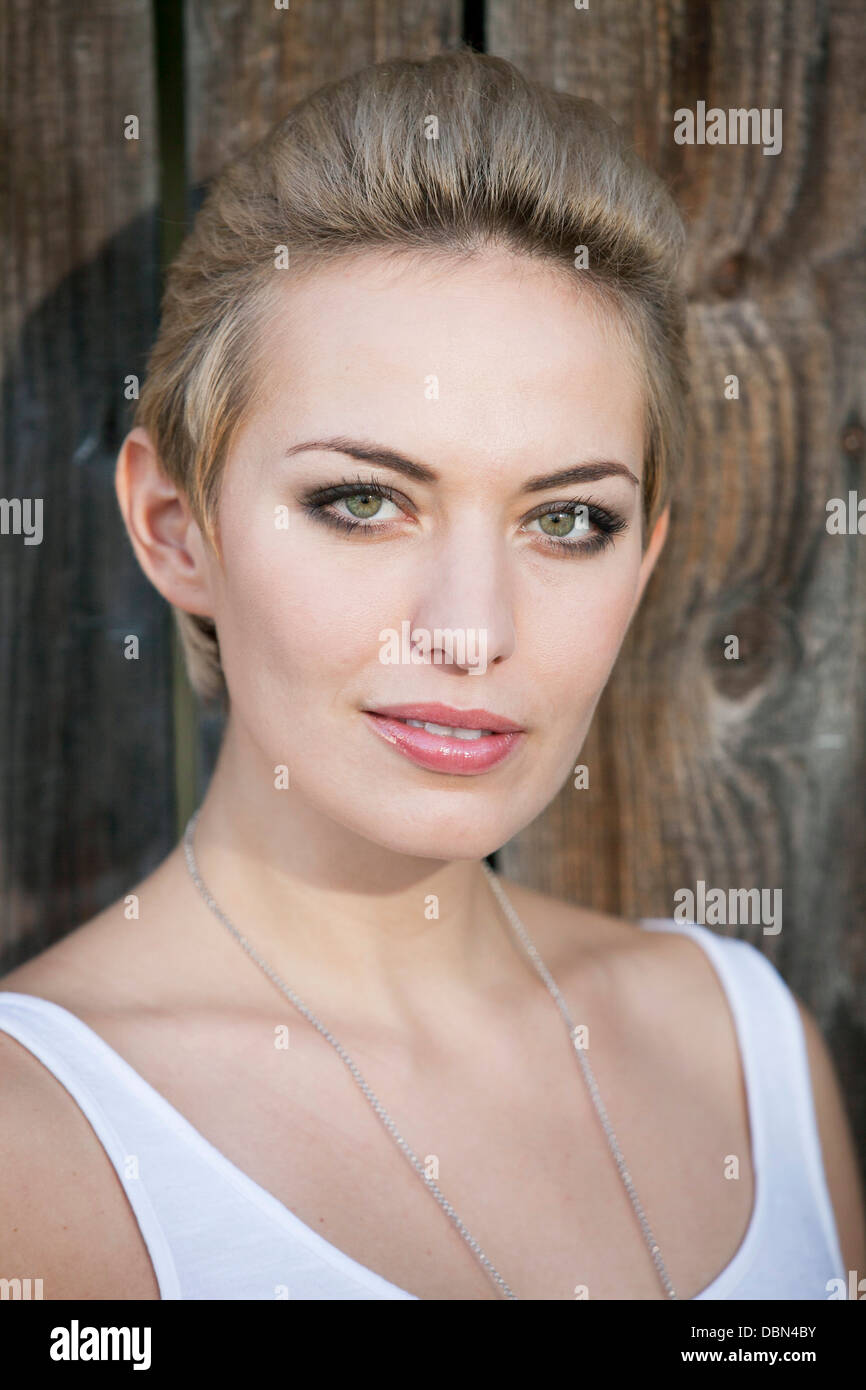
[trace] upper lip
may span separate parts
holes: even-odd
[[[367,711],[389,717],[435,723],[446,727],[488,730],[492,732],[505,733],[522,731],[522,726],[484,709],[460,709],[437,703],[414,703],[399,705],[368,707]]]

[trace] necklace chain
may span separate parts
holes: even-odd
[[[400,1134],[391,1118],[340,1043],[262,957],[231,921],[216,902],[201,878],[193,850],[193,835],[199,814],[197,810],[189,820],[183,839],[185,857],[190,876],[206,904],[271,980],[335,1049],[379,1118],[499,1289],[510,1299],[518,1298],[488,1258],[436,1184],[428,1175],[423,1164]],[[599,1117],[621,1178],[629,1196],[652,1260],[668,1299],[677,1297],[627,1168],[605,1109],[584,1048],[579,1043],[579,1029],[572,1021],[561,993],[546,967],[495,873],[482,860],[482,867],[499,904],[561,1012],[592,1100]]]

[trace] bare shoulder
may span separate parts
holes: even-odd
[[[0,977],[0,990],[32,994],[48,999],[78,1014],[133,1006],[136,999],[151,998],[172,974],[166,963],[166,952],[175,934],[173,927],[177,919],[176,891],[178,851],[174,851],[149,875],[126,894],[22,964]]]
[[[157,1298],[158,1289],[140,1239],[137,1224],[115,1170],[89,1122],[65,1087],[28,1049],[0,1029],[0,1212],[0,1248],[5,1279],[41,1279],[44,1299]]]
[[[645,930],[636,922],[581,906],[503,878],[502,883],[556,981],[564,988],[570,981],[587,982],[617,1021],[623,1043],[654,1049],[675,1078],[678,1061],[687,1069],[696,1047],[727,1089],[732,1075],[739,1076],[739,1047],[733,1017],[718,973],[702,947],[682,932]]]
[[[606,978],[625,993],[624,999],[642,1013],[646,1008],[657,1016],[678,1002],[685,1010],[682,1021],[697,1010],[692,1007],[695,1002],[705,1003],[707,996],[713,996],[721,1003],[725,1001],[718,976],[705,952],[680,932],[646,931],[637,923],[535,890],[499,875],[507,894],[525,923],[550,969],[556,974],[557,968],[567,976],[571,969],[591,970],[598,979]]]
[[[830,1052],[817,1021],[800,999],[794,996],[803,1026],[812,1083],[813,1097],[826,1176],[846,1270],[856,1270],[859,1278],[866,1275],[866,1219],[863,1190],[858,1169],[858,1159],[842,1092]]]
[[[49,998],[70,1008],[76,998],[85,997],[116,973],[122,951],[119,940],[123,915],[123,900],[119,900],[88,921],[75,928],[34,956],[0,977],[0,991],[11,991]]]
[[[86,1115],[58,1077],[30,1050],[0,1026],[0,1247],[3,1278],[41,1279],[44,1299],[159,1298],[158,1287],[131,1207],[113,1165]],[[122,1007],[124,962],[129,959],[129,937],[121,944],[120,934],[124,905],[122,900],[0,978],[0,1007],[5,992],[38,996],[85,1017],[91,1009]]]

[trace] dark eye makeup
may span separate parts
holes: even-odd
[[[359,476],[330,486],[314,489],[300,500],[304,510],[318,523],[347,532],[382,533],[388,529],[388,523],[370,525],[369,521],[347,517],[330,510],[337,501],[358,498],[363,506],[377,499],[387,500],[411,515],[412,507],[404,496],[379,478],[366,479]],[[567,541],[539,532],[531,533],[539,538],[543,548],[562,554],[585,556],[597,553],[612,545],[616,535],[626,530],[628,524],[624,517],[609,508],[587,499],[570,499],[564,502],[545,503],[524,519],[524,524],[543,518],[560,518],[574,516],[576,528],[578,512],[595,530],[583,533],[583,540]]]

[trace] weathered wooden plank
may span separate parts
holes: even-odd
[[[455,0],[411,0],[396,7],[383,0],[333,0],[326,4],[291,6],[285,9],[266,6],[239,6],[232,0],[186,0],[186,39],[189,77],[187,99],[191,183],[211,178],[221,164],[259,139],[297,101],[322,84],[333,81],[365,65],[392,57],[424,58],[459,40],[462,6]]]
[[[4,8],[0,84],[5,139],[0,157],[3,435],[0,491],[5,499],[42,499],[42,543],[25,546],[22,535],[0,535],[0,878],[2,965],[7,970],[106,905],[168,852],[173,839],[169,645],[165,607],[141,575],[124,530],[113,488],[114,463],[132,410],[123,393],[128,375],[141,375],[158,308],[157,163],[150,10],[147,0],[86,0],[72,8],[53,0],[37,9],[18,0]],[[141,641],[138,661],[123,658],[127,633]],[[124,139],[124,121],[132,114],[140,121],[139,140]]]

